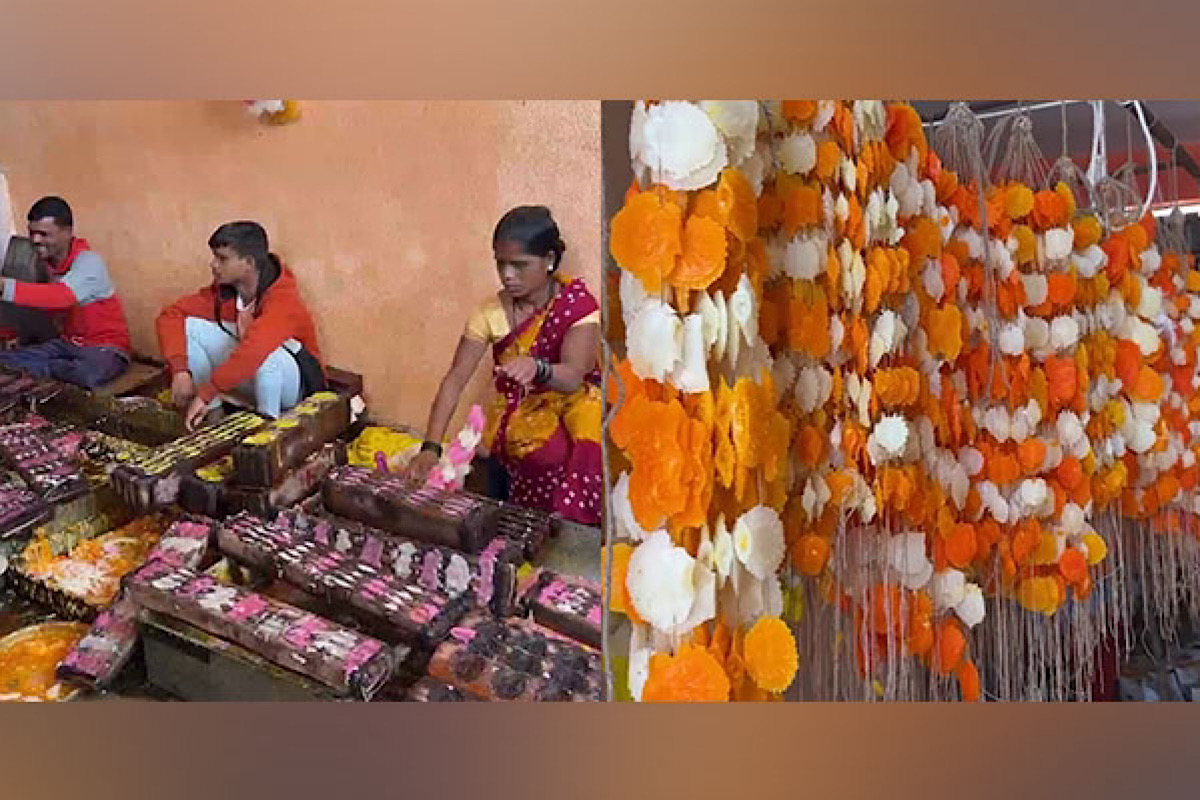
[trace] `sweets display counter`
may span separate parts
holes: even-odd
[[[174,412],[149,398],[112,398],[0,372],[0,453],[10,471],[0,476],[0,635],[13,636],[55,663],[11,695],[44,701],[128,696],[179,700],[506,701],[595,701],[604,695],[599,653],[599,532],[464,491],[426,489],[387,472],[396,466],[382,458],[381,471],[348,464],[348,453],[359,453],[352,403],[345,393],[320,393],[274,422],[240,410],[201,430],[185,434]],[[24,681],[37,670],[14,667],[25,651],[17,647],[4,663]]]

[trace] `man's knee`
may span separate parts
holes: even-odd
[[[260,376],[272,380],[282,380],[298,372],[298,367],[293,356],[285,348],[281,346],[269,354],[260,365],[256,373],[256,378]]]
[[[209,320],[197,317],[187,317],[185,320],[185,334],[187,339],[192,340],[199,340],[210,334],[217,325]]]

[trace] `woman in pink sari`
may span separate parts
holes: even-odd
[[[598,303],[581,279],[564,279],[558,272],[565,246],[549,210],[539,206],[513,208],[500,221],[493,235],[493,249],[503,289],[477,309],[469,321],[431,409],[422,450],[407,470],[410,477],[423,478],[437,462],[442,441],[462,394],[489,345],[494,356],[496,396],[490,406],[484,445],[507,475],[506,499],[524,506],[543,509],[578,523],[597,525],[600,521],[602,483],[600,374],[597,365],[600,333]]]

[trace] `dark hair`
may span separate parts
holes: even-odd
[[[28,212],[27,221],[34,222],[46,218],[51,218],[59,227],[73,227],[73,216],[72,211],[68,203],[60,197],[54,196],[46,196],[35,202]]]
[[[221,225],[209,238],[208,245],[214,251],[221,247],[227,247],[239,256],[250,259],[254,262],[258,275],[258,283],[255,301],[255,317],[261,312],[260,301],[267,288],[276,281],[282,272],[282,266],[278,257],[269,251],[269,240],[266,232],[262,226],[253,221],[236,221]],[[235,291],[230,287],[218,287],[216,299],[218,306],[223,299],[230,299]],[[218,312],[217,319],[221,319]]]
[[[557,270],[561,262],[566,246],[561,237],[559,229],[548,208],[541,206],[521,206],[508,211],[501,219],[495,229],[493,237],[493,246],[502,241],[510,241],[520,244],[528,254],[542,257],[554,254],[553,270]]]

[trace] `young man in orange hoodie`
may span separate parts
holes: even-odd
[[[156,326],[160,348],[172,374],[172,392],[176,404],[185,409],[188,428],[199,426],[208,412],[220,406],[221,395],[252,395],[257,412],[274,418],[326,385],[313,320],[301,297],[294,276],[270,250],[266,232],[258,223],[241,221],[224,224],[209,238],[213,284],[168,306],[158,316]]]
[[[45,342],[0,353],[0,365],[44,377],[50,377],[91,389],[115,379],[128,369],[131,343],[125,313],[103,258],[91,249],[87,240],[74,235],[73,213],[68,203],[60,197],[49,196],[38,200],[27,214],[29,236],[37,256],[47,267],[51,278],[50,283],[33,283],[7,278],[0,279],[0,300],[19,306],[46,310],[58,319],[60,336]]]

